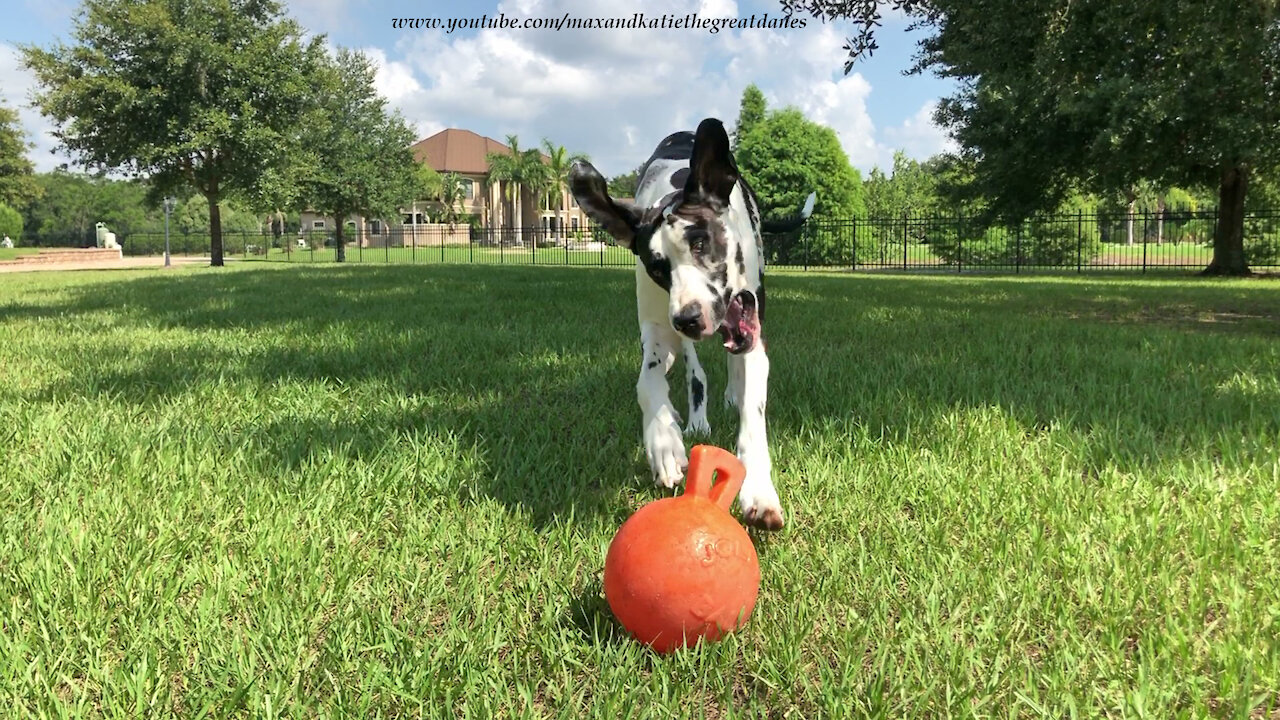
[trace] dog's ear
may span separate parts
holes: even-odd
[[[729,139],[722,123],[714,118],[708,118],[703,120],[697,128],[690,166],[691,171],[685,186],[684,195],[689,199],[728,207],[731,193],[739,178],[739,173],[731,153]]]
[[[622,245],[631,249],[642,214],[632,204],[613,200],[608,194],[606,180],[590,163],[579,160],[572,163],[568,177],[570,190],[579,205],[591,219],[602,227]]]

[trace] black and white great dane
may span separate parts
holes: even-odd
[[[812,213],[815,196],[811,194],[802,211],[791,220],[762,224],[756,195],[738,172],[722,122],[709,118],[702,121],[695,134],[683,130],[667,136],[640,170],[634,203],[610,198],[604,177],[590,164],[579,160],[570,168],[569,181],[572,193],[586,214],[636,255],[637,305],[643,356],[637,388],[647,459],[657,484],[670,488],[681,482],[688,463],[677,412],[671,403],[666,376],[680,352],[686,364],[690,415],[685,433],[710,434],[706,413],[706,378],[693,343],[719,333],[729,354],[725,403],[740,410],[737,454],[748,471],[738,499],[744,521],[759,528],[781,529],[785,519],[772,480],[765,417],[769,365],[761,326],[765,316],[764,259],[761,232],[781,232],[798,228]]]

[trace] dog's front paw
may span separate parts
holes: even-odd
[[[653,420],[645,432],[645,444],[648,461],[656,484],[668,488],[675,488],[683,479],[688,461],[679,427],[675,423]]]
[[[773,531],[780,530],[785,523],[778,495],[770,479],[770,473],[767,469],[762,472],[749,467],[739,497],[740,509],[744,523],[759,529]]]
[[[711,435],[711,429],[704,410],[701,412],[693,413],[685,428],[684,432],[686,436],[692,435],[707,436]]]

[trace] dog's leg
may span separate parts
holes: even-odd
[[[771,478],[771,461],[767,439],[765,419],[769,361],[762,343],[757,343],[751,350],[740,356],[743,375],[740,415],[740,425],[737,453],[746,468],[746,477],[739,495],[739,502],[743,519],[749,524],[762,529],[777,530],[783,526],[784,521],[779,499]]]
[[[739,408],[743,406],[742,401],[744,366],[742,355],[727,354],[727,381],[724,396],[724,403],[726,408]]]
[[[694,434],[709,435],[711,431],[706,415],[707,378],[704,371],[699,362],[696,351],[696,346],[692,340],[682,339],[682,346],[685,363],[688,388],[689,410],[689,419],[685,429],[685,435]]]
[[[680,339],[672,328],[653,322],[641,322],[643,357],[637,388],[637,396],[642,412],[643,432],[647,458],[656,483],[671,489],[681,482],[688,463],[677,413],[670,400],[666,376],[674,363]]]

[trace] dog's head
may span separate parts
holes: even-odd
[[[754,293],[742,287],[742,251],[756,246],[749,225],[730,211],[731,197],[740,177],[731,152],[728,137],[720,120],[706,119],[698,126],[685,184],[646,208],[609,197],[605,179],[589,162],[577,161],[570,170],[570,187],[580,207],[615,239],[635,253],[654,282],[669,293],[669,315],[672,328],[692,339],[703,339],[721,331],[727,349],[736,353],[748,351],[760,334]]]

